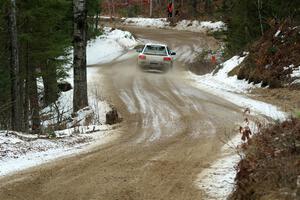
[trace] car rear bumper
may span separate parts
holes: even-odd
[[[155,70],[162,71],[167,71],[172,68],[172,63],[147,63],[139,62],[138,64],[141,69],[145,71],[150,71],[154,70],[157,71]]]

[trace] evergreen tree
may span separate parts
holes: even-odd
[[[260,36],[264,31],[270,29],[270,22],[274,21],[278,23],[284,20],[289,20],[295,24],[299,24],[300,20],[300,1],[288,0],[284,1],[280,0],[255,0],[251,1],[245,0],[225,0],[223,8],[228,9],[224,11],[230,18],[229,24],[228,39],[228,48],[231,53],[236,53],[244,49],[246,45],[252,42]]]

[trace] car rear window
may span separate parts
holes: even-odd
[[[165,47],[164,46],[154,45],[147,45],[145,48],[143,53],[145,54],[152,55],[156,55],[167,56],[167,52]]]

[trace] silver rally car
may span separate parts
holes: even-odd
[[[138,59],[138,64],[141,69],[145,71],[153,71],[166,72],[173,68],[173,61],[174,57],[172,56],[176,55],[176,53],[171,51],[168,47],[167,45],[161,44],[149,44],[151,43],[147,44],[142,48],[137,50],[138,54],[139,52]]]

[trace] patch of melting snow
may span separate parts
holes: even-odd
[[[222,157],[215,162],[208,168],[203,170],[198,176],[195,182],[196,186],[200,189],[204,191],[208,197],[205,199],[212,200],[226,200],[233,190],[235,185],[235,181],[234,180],[236,175],[236,171],[235,167],[240,160],[242,155],[239,155],[237,151],[239,146],[242,142],[240,133],[234,137],[222,147],[221,152],[222,150]],[[257,127],[254,122],[250,122],[249,126],[252,133],[257,132]]]
[[[236,76],[228,76],[229,72],[240,64],[246,58],[244,57],[235,56],[222,64],[222,68],[216,73],[212,72],[212,73],[200,76],[194,74],[188,71],[188,75],[189,79],[192,79],[195,86],[226,100],[236,105],[241,107],[242,109],[249,108],[256,113],[269,117],[273,118],[275,120],[282,120],[286,119],[286,113],[279,110],[277,107],[270,104],[255,100],[251,99],[243,94],[247,94],[251,89],[256,87],[260,87],[260,85],[249,84],[246,80],[238,80]]]
[[[278,37],[281,32],[281,30],[279,30],[275,33],[274,37]]]
[[[182,30],[196,32],[216,31],[222,31],[227,29],[226,24],[223,22],[219,21],[215,22],[207,21],[203,21],[193,20],[195,21],[187,20],[183,20],[178,22],[174,29],[178,30]]]
[[[294,68],[292,73],[291,76],[293,78],[300,78],[300,65],[298,68]]]
[[[99,126],[96,128],[98,131],[92,134],[75,134],[73,129],[69,129],[62,131],[57,132],[57,134],[64,137],[53,140],[42,139],[38,139],[27,141],[20,139],[14,134],[7,134],[7,131],[0,131],[0,176],[4,176],[14,172],[22,170],[55,160],[55,159],[80,153],[84,151],[88,151],[90,147],[91,148],[108,142],[114,139],[118,135],[114,135],[108,131],[112,128],[105,125],[103,126]],[[89,127],[82,127],[82,129],[88,130],[92,130],[93,126]]]
[[[170,22],[167,21],[167,18],[126,18],[123,23],[129,25],[133,25],[143,27],[151,27],[162,28],[166,27],[170,25]]]
[[[175,27],[170,27],[170,22],[166,19],[168,18],[127,18],[122,22],[127,25],[132,25],[142,27],[162,28],[180,30],[196,32],[219,31],[227,30],[227,27],[225,23],[220,21],[214,22],[209,21],[187,20],[183,20],[178,22]]]

